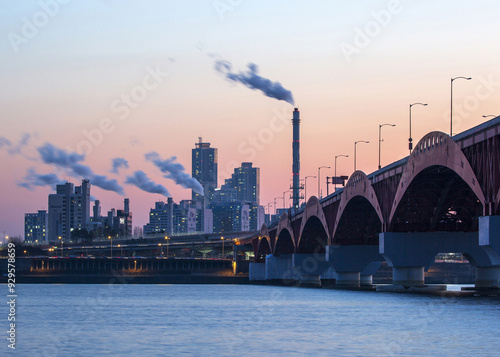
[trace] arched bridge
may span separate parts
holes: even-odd
[[[456,252],[464,254],[477,268],[476,286],[498,286],[500,273],[500,116],[492,120],[453,137],[441,132],[431,132],[423,137],[409,156],[368,175],[361,171],[354,172],[344,187],[321,200],[311,196],[304,208],[294,213],[283,214],[278,223],[270,227],[264,225],[258,234],[252,237],[255,256],[254,278],[263,278],[262,274],[275,276],[291,272],[269,272],[263,267],[272,260],[286,260],[287,264],[277,264],[290,270],[303,281],[317,285],[320,275],[329,270],[335,272],[337,284],[356,285],[371,282],[371,276],[384,259],[393,267],[393,283],[403,285],[424,285],[424,273],[439,252]],[[261,264],[260,277],[256,277],[257,264]]]

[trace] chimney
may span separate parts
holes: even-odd
[[[292,175],[293,187],[292,185],[293,195],[293,207],[296,212],[299,208],[300,194],[300,188],[301,190],[300,181],[300,113],[298,108],[294,108],[292,123],[293,127],[293,135],[292,148],[293,154]]]

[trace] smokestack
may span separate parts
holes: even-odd
[[[293,184],[292,188],[293,192],[293,207],[296,212],[299,208],[300,194],[300,188],[301,190],[300,181],[300,113],[298,108],[294,108],[292,123],[293,127],[293,140],[292,144],[293,158],[292,170],[293,176],[292,178]]]

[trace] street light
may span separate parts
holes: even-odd
[[[336,155],[335,158],[335,162],[334,175],[335,177],[334,190],[336,190],[336,185],[337,185],[336,181],[337,173],[337,158],[340,157],[346,157],[347,159],[348,155]]]
[[[307,178],[316,178],[316,176],[312,176],[312,175],[310,176],[306,176],[305,179],[304,192],[305,190],[305,202],[307,205]]]
[[[409,147],[410,155],[413,148],[412,138],[411,129],[411,112],[412,106],[417,105],[427,106],[429,104],[424,103],[416,102],[418,103],[413,103],[409,105]]]
[[[287,192],[292,192],[292,190],[286,190],[288,191],[284,191],[283,194],[283,207],[286,208],[285,201],[286,203],[285,199],[285,196]]]
[[[355,141],[354,146],[354,171],[356,171],[356,147],[357,143],[369,143],[369,141],[359,140],[361,141]]]
[[[278,197],[274,198],[274,204],[275,210],[275,214],[277,214],[276,201],[276,199],[283,199],[283,197]]]
[[[379,156],[378,169],[381,169],[381,141],[382,143],[381,134],[381,128],[384,126],[390,126],[394,127],[397,125],[393,124],[383,124],[379,125]]]
[[[453,114],[453,81],[457,79],[461,79],[470,80],[472,79],[469,77],[454,77],[456,78],[451,78],[451,82],[450,101],[450,136],[452,136],[453,132],[452,128],[453,120],[452,118]]]
[[[117,247],[120,247],[120,256],[123,257],[123,253],[122,249],[123,247],[119,244],[118,243]]]
[[[63,256],[63,240],[61,236],[59,236],[58,239],[61,240],[61,256]]]
[[[165,236],[165,240],[167,240],[167,259],[169,256],[169,242],[170,238],[167,236]]]
[[[222,257],[224,260],[224,237],[221,237],[222,243]]]
[[[161,252],[161,256],[163,257],[162,243],[157,244],[160,246]]]
[[[112,246],[112,236],[108,236],[108,240],[109,238],[111,241],[110,240],[111,246],[111,258],[113,255],[112,250],[113,244]]]
[[[321,198],[320,183],[320,170],[323,168],[328,168],[328,169],[331,167],[327,166],[322,166],[318,168],[318,198]]]

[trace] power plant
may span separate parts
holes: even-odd
[[[294,108],[292,123],[293,127],[293,133],[292,150],[293,154],[292,175],[292,188],[293,209],[295,212],[299,209],[300,195],[300,191],[303,187],[300,183],[300,111],[296,108]]]

